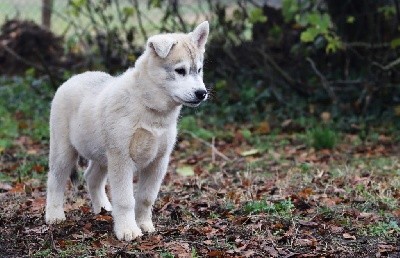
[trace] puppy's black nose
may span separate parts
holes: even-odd
[[[203,100],[205,99],[207,95],[207,91],[205,90],[198,90],[196,91],[195,92],[195,96],[198,98],[196,99]]]

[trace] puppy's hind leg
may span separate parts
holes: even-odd
[[[99,165],[96,161],[89,161],[89,165],[84,174],[85,179],[87,183],[89,193],[91,197],[93,210],[95,214],[100,213],[102,207],[103,208],[108,211],[112,210],[111,204],[107,196],[105,191],[105,187],[107,179],[107,167]]]
[[[72,172],[75,168],[78,155],[76,151],[69,143],[65,142],[56,142],[52,141],[50,145],[50,152],[49,167],[50,169],[48,174],[47,189],[46,212],[45,219],[48,224],[58,223],[65,220],[65,216],[63,208],[64,200],[64,194],[66,186],[68,179]]]

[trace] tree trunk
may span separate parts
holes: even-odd
[[[47,27],[45,28],[50,29],[51,27],[51,16],[52,12],[53,0],[42,0],[42,26]]]

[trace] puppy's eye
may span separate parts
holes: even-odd
[[[183,68],[179,68],[175,69],[175,72],[183,76],[187,75],[186,74],[186,70]]]
[[[200,73],[202,70],[202,68],[199,68],[197,72],[198,73]]]

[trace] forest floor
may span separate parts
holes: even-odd
[[[98,215],[92,213],[87,192],[84,186],[76,188],[68,186],[65,208],[67,220],[60,225],[49,226],[44,223],[45,187],[48,146],[34,142],[28,137],[18,137],[16,149],[1,150],[0,211],[0,257],[329,257],[400,257],[400,175],[399,148],[390,137],[378,136],[375,142],[354,144],[355,135],[343,135],[343,141],[332,150],[315,150],[302,144],[291,134],[278,134],[270,140],[268,150],[262,151],[252,148],[240,134],[235,134],[232,141],[215,140],[213,149],[204,140],[188,135],[182,135],[173,154],[170,167],[154,207],[154,220],[157,231],[130,242],[119,242],[113,234],[111,213],[105,211]]]

